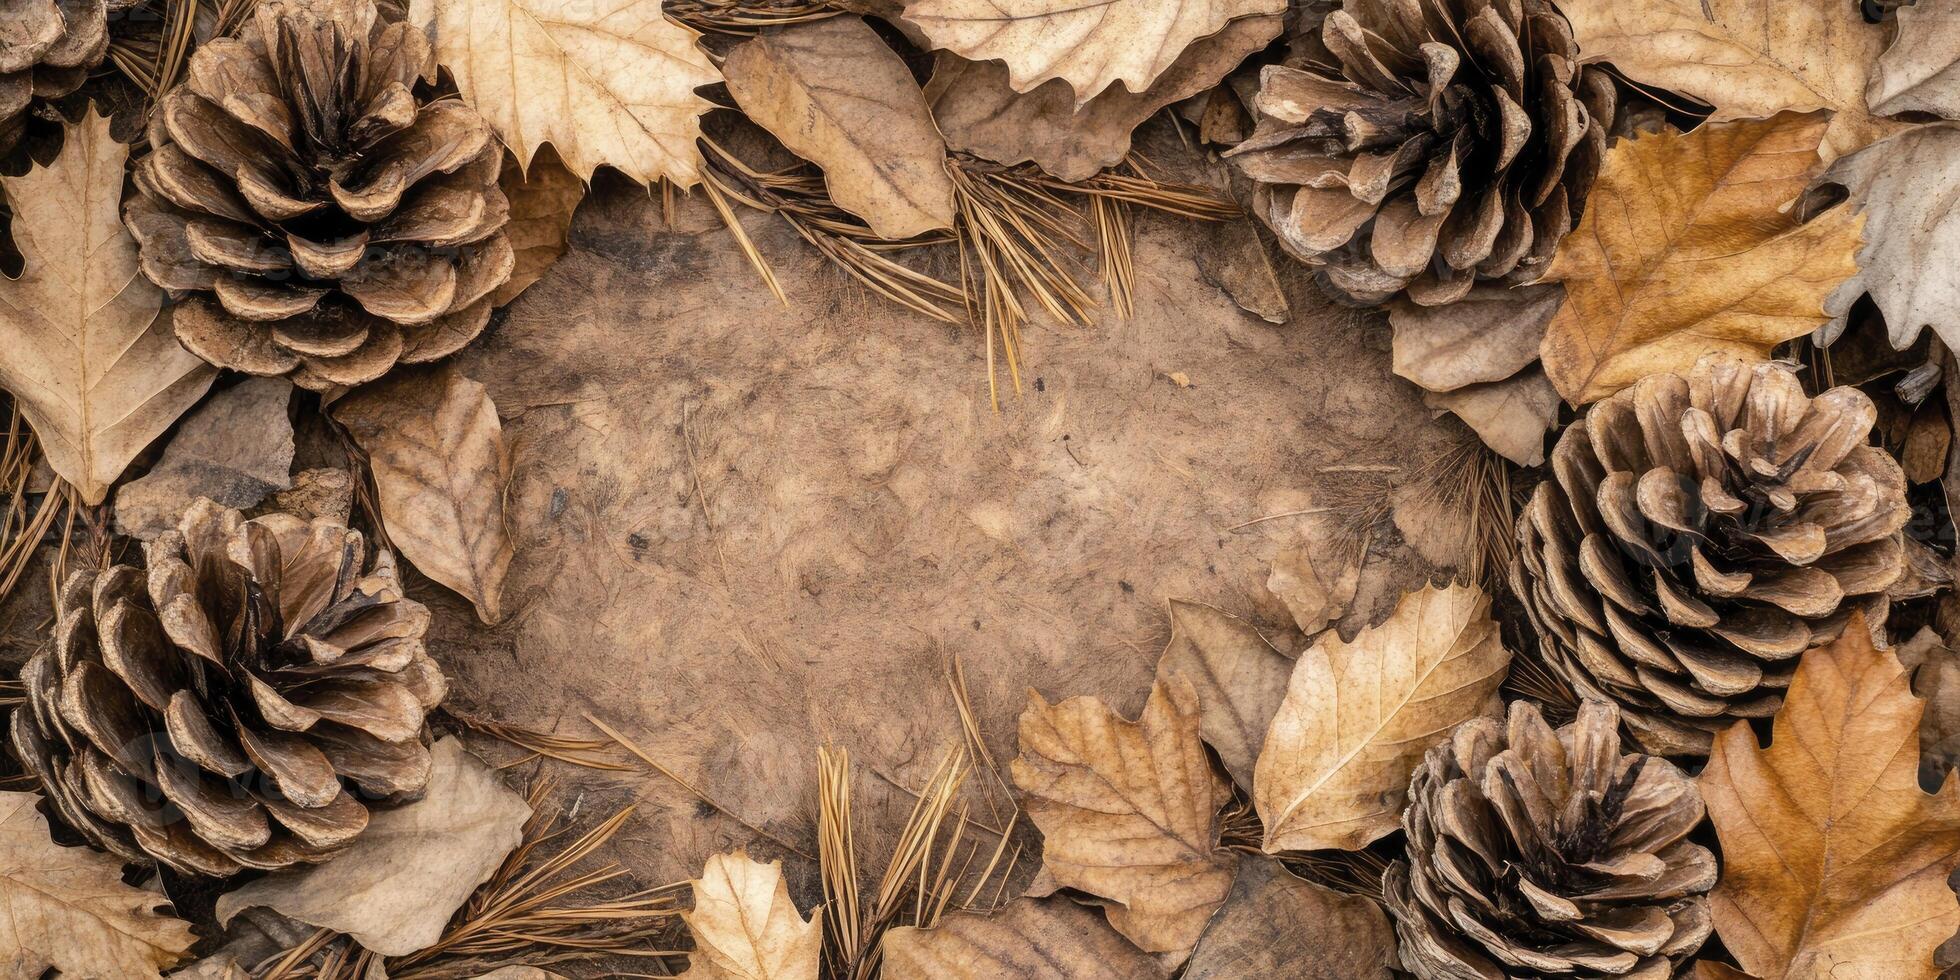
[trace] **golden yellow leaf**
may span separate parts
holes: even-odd
[[[1833,113],[1820,149],[1826,163],[1901,128],[1904,124],[1874,118],[1866,106],[1868,80],[1888,38],[1884,29],[1864,21],[1857,3],[1817,0],[1564,0],[1557,5],[1567,15],[1585,62],[1609,62],[1633,81],[1685,93],[1715,106],[1714,121],[1770,117],[1784,111],[1829,110]]]
[[[880,238],[901,239],[953,226],[954,186],[945,169],[946,149],[921,90],[903,61],[859,16],[845,15],[762,33],[731,50],[723,66],[731,95],[749,118],[782,141],[793,153],[821,167],[831,198],[841,208],[863,219]]]
[[[589,181],[598,166],[609,164],[640,183],[665,178],[685,188],[699,182],[699,117],[710,105],[692,89],[721,80],[718,72],[696,44],[697,34],[664,18],[659,0],[412,0],[409,17],[431,36],[439,61],[451,71],[460,92],[526,167],[543,144],[551,143],[572,173]]]
[[[1051,706],[1035,693],[1020,720],[1020,755],[1011,765],[1014,780],[1027,795],[1026,810],[1044,835],[1044,876],[1061,886],[1075,888],[1111,901],[1105,910],[1112,926],[1144,950],[1166,955],[1173,965],[1188,953],[1233,885],[1234,858],[1218,847],[1218,810],[1229,797],[1229,784],[1213,768],[1200,737],[1199,700],[1190,681],[1178,675],[1156,683],[1137,723],[1124,721],[1096,697],[1077,697]]]
[[[1690,133],[1660,132],[1622,141],[1609,152],[1580,224],[1562,243],[1544,279],[1564,281],[1568,297],[1548,328],[1540,350],[1546,372],[1561,395],[1576,406],[1603,398],[1650,373],[1687,371],[1703,354],[1721,350],[1761,358],[1776,344],[1805,334],[1828,319],[1823,302],[1837,285],[1855,274],[1862,218],[1841,207],[1801,224],[1799,209],[1790,206],[1821,166],[1815,150],[1829,120],[1822,115],[1784,114],[1768,120],[1704,125]]]
[[[128,148],[111,138],[108,119],[91,110],[79,124],[68,127],[62,151],[51,165],[0,180],[13,211],[12,234],[26,265],[19,280],[0,278],[0,384],[12,393],[42,445],[51,468],[78,489],[87,504],[99,504],[133,458],[199,400],[216,376],[216,370],[182,348],[166,320],[157,319],[164,293],[139,274],[137,248],[122,224],[119,211]]]
[[[1131,92],[1144,92],[1192,42],[1219,32],[1229,21],[1241,17],[1284,12],[1286,0],[1105,0],[1090,4],[1077,0],[913,0],[904,10],[903,18],[921,30],[934,45],[975,61],[998,59],[1006,63],[1012,89],[1027,93],[1048,79],[1063,78],[1073,89],[1078,106],[1120,80]]]
[[[188,924],[157,911],[169,902],[166,896],[124,884],[120,860],[86,847],[62,847],[51,841],[47,822],[36,809],[36,794],[0,791],[0,975],[34,978],[53,968],[62,977],[136,979],[159,977],[160,970],[179,962],[195,939]]]
[[[803,919],[789,897],[779,861],[763,865],[740,851],[710,856],[700,878],[693,883],[694,908],[683,915],[697,946],[689,955],[690,967],[683,975],[698,980],[817,980],[822,946],[822,926],[815,916]]]
[[[1806,652],[1774,721],[1770,746],[1762,749],[1748,724],[1740,722],[1717,736],[1706,768],[1698,780],[1721,846],[1725,869],[1712,898],[1715,929],[1745,971],[1764,980],[1902,980],[1937,976],[1932,952],[1960,926],[1960,905],[1945,880],[1960,861],[1960,793],[1950,776],[1937,794],[1926,794],[1918,784],[1919,726],[1924,704],[1909,691],[1905,669],[1893,654],[1874,648],[1862,615],[1854,615],[1838,642]]]
[[[1285,697],[1269,728],[1254,771],[1254,801],[1265,829],[1264,849],[1270,853],[1288,849],[1359,848],[1399,828],[1409,777],[1429,746],[1461,721],[1497,710],[1497,692],[1511,659],[1489,614],[1489,598],[1476,586],[1456,585],[1408,593],[1385,623],[1360,633],[1351,644],[1328,632],[1302,654],[1291,675]]]

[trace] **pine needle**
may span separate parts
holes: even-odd
[[[466,728],[502,740],[528,752],[530,756],[501,768],[506,768],[543,757],[594,770],[627,772],[634,771],[639,767],[594,754],[619,747],[615,741],[571,738],[538,731],[522,726],[479,718],[445,707],[445,714]]]
[[[632,754],[657,772],[679,785],[705,804],[729,817],[756,834],[771,841],[789,851],[807,859],[816,859],[803,849],[750,822],[718,802],[693,785],[658,762],[641,747],[589,713],[584,713],[582,717],[605,734],[621,747]]]
[[[666,0],[662,8],[668,17],[700,32],[745,36],[752,35],[765,28],[812,22],[848,12],[821,0]]]

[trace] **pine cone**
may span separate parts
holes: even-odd
[[[154,859],[182,871],[216,876],[322,860],[354,840],[369,823],[368,801],[393,802],[421,792],[432,765],[422,738],[425,713],[443,698],[444,679],[421,645],[430,617],[426,607],[403,597],[392,554],[382,550],[367,561],[362,534],[334,523],[274,515],[247,520],[238,512],[201,499],[174,529],[146,545],[146,572],[125,565],[71,575],[61,592],[53,649],[36,655],[21,672],[27,703],[12,715],[12,745],[61,817],[93,843],[128,860]]]
[[[1575,220],[1599,169],[1617,102],[1611,79],[1577,63],[1577,48],[1567,21],[1547,0],[1407,4],[1385,0],[1348,0],[1323,22],[1322,39],[1340,65],[1326,74],[1283,66],[1265,67],[1254,105],[1259,119],[1254,134],[1227,154],[1255,184],[1253,208],[1289,253],[1320,270],[1324,285],[1358,303],[1380,303],[1400,292],[1423,306],[1460,300],[1478,279],[1517,283],[1535,279]]]
[[[1703,819],[1704,805],[1693,780],[1663,758],[1621,752],[1616,708],[1588,700],[1574,723],[1554,731],[1531,702],[1513,702],[1505,725],[1494,718],[1476,718],[1457,727],[1449,739],[1431,748],[1411,779],[1410,804],[1403,814],[1408,860],[1394,863],[1384,877],[1384,895],[1395,922],[1404,966],[1424,980],[1529,978],[1663,980],[1707,939],[1713,923],[1705,894],[1717,881],[1716,859],[1708,849],[1683,839]]]
[[[1707,754],[1712,734],[1738,719],[1773,715],[1804,651],[1837,638],[1855,608],[1877,629],[1888,613],[1887,590],[1904,570],[1903,528],[1909,515],[1903,470],[1866,438],[1877,413],[1867,395],[1845,386],[1808,398],[1789,363],[1754,363],[1716,354],[1702,359],[1686,376],[1655,374],[1593,406],[1583,423],[1568,427],[1552,453],[1552,478],[1540,484],[1517,526],[1519,557],[1512,570],[1513,585],[1538,631],[1544,657],[1582,696],[1619,702],[1634,739],[1650,753]]]
[[[0,36],[0,158],[10,158],[36,120],[32,112],[37,102],[72,94],[86,81],[90,69],[100,63],[108,51],[107,5],[103,0],[0,0],[0,20],[8,26]]]
[[[491,292],[511,274],[515,257],[504,230],[510,208],[498,182],[502,154],[481,117],[456,98],[427,101],[414,92],[419,80],[432,78],[435,65],[429,41],[408,23],[379,14],[372,0],[283,0],[259,5],[241,37],[214,39],[193,54],[185,81],[162,97],[150,123],[153,151],[139,162],[125,220],[140,245],[142,270],[157,284],[188,300],[175,309],[174,326],[185,347],[218,366],[261,375],[285,375],[315,391],[376,380],[398,362],[419,363],[443,357],[471,341],[488,322]]]

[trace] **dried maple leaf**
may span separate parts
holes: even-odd
[[[1549,326],[1540,350],[1546,373],[1563,397],[1574,405],[1599,400],[1651,373],[1686,370],[1703,354],[1721,350],[1761,358],[1776,344],[1803,335],[1826,321],[1824,297],[1858,270],[1854,258],[1862,220],[1841,207],[1803,224],[1800,209],[1791,206],[1818,168],[1817,145],[1829,121],[1821,115],[1784,114],[1765,121],[1705,124],[1691,133],[1657,133],[1619,142],[1609,153],[1579,226],[1564,240],[1544,278],[1565,283],[1567,298]]]
[[[1087,4],[1071,0],[915,0],[905,8],[904,19],[921,30],[936,48],[946,49],[974,61],[999,59],[1006,63],[1012,88],[1026,93],[1050,78],[1061,78],[1071,86],[1080,105],[1120,80],[1133,92],[1145,92],[1191,43],[1220,31],[1230,20],[1251,15],[1282,13],[1286,8],[1286,0],[1110,0]]]
[[[1145,951],[1167,955],[1171,966],[1189,952],[1232,886],[1233,855],[1218,848],[1218,810],[1229,797],[1229,783],[1215,772],[1201,740],[1198,697],[1190,680],[1174,677],[1156,682],[1138,722],[1126,722],[1096,697],[1075,697],[1052,706],[1033,692],[1020,720],[1020,755],[1010,765],[1014,780],[1027,795],[1026,810],[1044,835],[1044,878],[1111,901],[1105,909],[1111,925]]]
[[[86,847],[62,847],[51,841],[47,822],[36,809],[36,794],[0,791],[0,975],[35,979],[51,969],[63,977],[135,979],[158,977],[161,970],[180,961],[196,939],[188,924],[157,911],[169,902],[166,896],[124,884],[120,860]]]
[[[501,619],[501,593],[513,550],[504,521],[504,493],[510,477],[510,463],[495,405],[481,385],[461,375],[452,365],[433,369],[399,371],[382,382],[362,388],[335,403],[333,411],[369,458],[389,539],[419,571],[471,600],[486,624]]]
[[[1960,926],[1960,907],[1945,879],[1960,862],[1960,790],[1950,778],[1935,795],[1918,787],[1919,727],[1924,705],[1908,689],[1905,669],[1891,653],[1874,648],[1863,615],[1855,613],[1838,641],[1805,653],[1774,722],[1770,746],[1762,749],[1748,724],[1740,722],[1717,736],[1707,765],[1698,780],[1721,846],[1724,869],[1712,899],[1715,929],[1746,972],[1763,979],[1870,980],[1937,976],[1932,952]]]
[[[1199,698],[1201,734],[1240,786],[1251,788],[1252,768],[1269,724],[1284,694],[1292,663],[1269,644],[1251,624],[1211,606],[1182,600],[1172,600],[1169,605],[1173,633],[1159,659],[1157,677],[1181,676],[1191,682]]]
[[[1874,66],[1866,94],[1871,110],[1881,116],[1916,111],[1960,120],[1960,4],[1949,0],[1923,0],[1915,5],[1899,8],[1895,16],[1895,38]]]
[[[1359,633],[1351,643],[1326,633],[1300,656],[1255,767],[1254,801],[1265,828],[1264,849],[1270,853],[1289,849],[1360,848],[1398,828],[1409,778],[1428,747],[1461,721],[1494,711],[1510,657],[1489,614],[1489,598],[1475,586],[1453,585],[1444,589],[1429,587],[1407,594],[1383,624]]]
[[[1910,346],[1929,325],[1950,348],[1960,346],[1960,210],[1952,205],[1960,191],[1960,123],[1920,127],[1875,144],[1836,162],[1820,180],[1845,186],[1849,205],[1866,215],[1865,241],[1857,256],[1858,270],[1829,296],[1825,309],[1841,322],[1859,298],[1868,292],[1881,311],[1891,344],[1900,350]]]
[[[1885,44],[1884,30],[1863,20],[1857,4],[1828,0],[1563,0],[1558,6],[1567,15],[1585,62],[1609,62],[1635,82],[1686,93],[1714,106],[1713,121],[1770,117],[1784,111],[1830,110],[1832,115],[1819,149],[1826,161],[1868,144],[1905,124],[1875,118],[1865,102],[1868,77]]]
[[[1183,980],[1390,980],[1396,960],[1396,938],[1380,904],[1363,896],[1343,894],[1296,877],[1273,859],[1249,856],[1243,857],[1231,897],[1209,926],[1182,975]]]
[[[540,149],[527,168],[516,166],[507,150],[499,183],[509,203],[510,218],[504,229],[515,254],[514,267],[510,278],[492,294],[492,304],[500,306],[510,302],[541,277],[567,249],[571,222],[587,190],[583,181],[569,171],[552,147]]]
[[[111,138],[108,120],[91,109],[79,124],[68,127],[62,151],[52,164],[0,181],[13,212],[12,233],[25,265],[20,279],[0,279],[0,386],[11,392],[44,448],[50,467],[78,489],[87,504],[99,504],[132,459],[204,395],[217,371],[180,347],[167,321],[157,319],[164,293],[139,274],[137,248],[118,215],[128,148]]]
[[[848,14],[760,33],[732,50],[722,66],[730,93],[749,118],[774,135],[795,154],[819,166],[833,202],[864,220],[880,238],[902,239],[953,226],[955,188],[945,169],[946,148],[922,92],[904,63],[859,16]]]
[[[1018,980],[1159,980],[1168,975],[1158,963],[1117,934],[1096,912],[1063,898],[1038,899],[1021,897],[994,914],[960,913],[946,916],[931,930],[908,926],[889,930],[883,940],[884,980],[995,980],[1009,976]]]
[[[664,18],[659,0],[412,0],[410,18],[432,38],[439,61],[450,70],[462,96],[527,166],[543,143],[551,143],[572,173],[589,181],[598,166],[609,164],[640,183],[664,178],[686,188],[699,181],[699,117],[710,105],[692,89],[721,80],[719,74],[695,42],[697,34]]]
[[[804,919],[790,900],[779,861],[762,865],[741,851],[709,857],[700,878],[692,883],[694,908],[682,914],[695,940],[696,949],[688,954],[690,966],[683,976],[701,980],[817,980],[822,947],[822,925],[816,916]]]

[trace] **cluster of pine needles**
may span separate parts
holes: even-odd
[[[672,19],[702,33],[717,33],[738,36],[751,35],[763,29],[817,21],[847,12],[824,0],[666,0],[662,9]]]
[[[153,100],[181,79],[191,52],[200,39],[231,35],[251,12],[258,0],[147,0],[115,16],[126,18],[132,26],[117,31],[109,46],[108,61]]]

